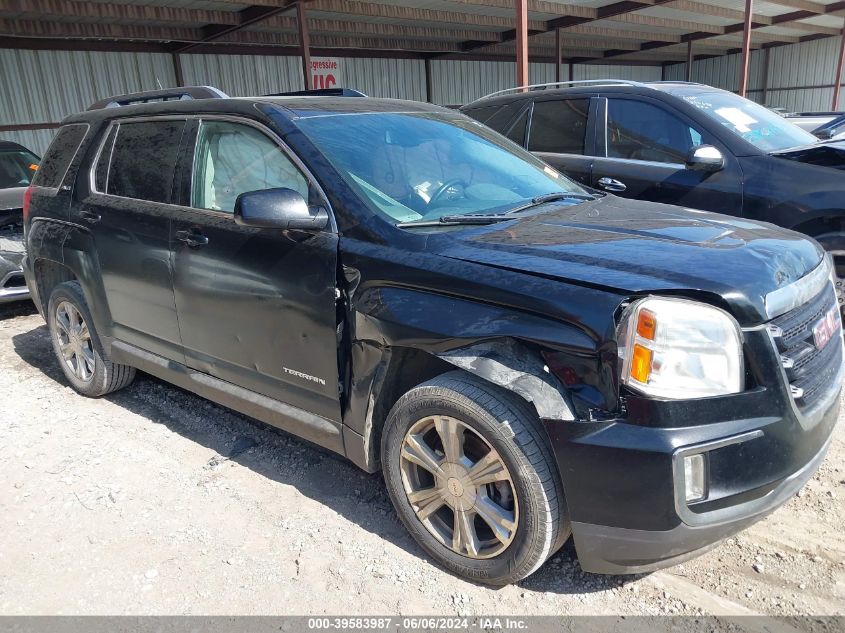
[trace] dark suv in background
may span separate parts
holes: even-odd
[[[845,141],[824,142],[769,109],[734,94],[705,85],[679,82],[642,83],[613,80],[589,80],[539,86],[526,92],[506,90],[464,106],[461,111],[495,129],[584,185],[626,197],[674,204],[770,222],[815,237],[834,258],[837,272],[837,293],[841,311],[845,306]]]
[[[139,369],[346,456],[369,473],[381,470],[399,517],[429,556],[464,577],[496,585],[530,575],[572,535],[583,569],[603,573],[641,572],[689,558],[775,509],[794,494],[821,464],[839,413],[843,350],[830,261],[815,242],[775,226],[590,192],[481,124],[452,110],[415,102],[325,96],[224,98],[204,88],[115,98],[64,121],[28,193],[26,211],[26,278],[49,329],[57,360],[73,389],[93,398],[127,386]]]

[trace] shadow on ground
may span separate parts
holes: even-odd
[[[210,460],[209,467],[227,460],[233,461],[264,477],[295,487],[302,493],[337,512],[354,523],[422,559],[428,559],[396,517],[380,476],[365,473],[343,458],[298,438],[222,407],[163,381],[139,372],[135,382],[127,388],[105,398],[135,414],[140,415],[214,451],[219,455]],[[600,576],[581,572],[571,540],[535,574],[521,583],[522,588],[530,591],[575,594],[605,591],[636,579],[629,576]],[[53,352],[46,325],[12,337],[15,351],[22,360],[42,372],[63,387],[67,384]]]

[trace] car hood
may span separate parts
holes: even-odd
[[[772,153],[772,157],[795,161],[801,163],[840,170],[845,170],[845,140],[834,140]]]
[[[0,211],[11,209],[21,209],[23,205],[23,200],[26,187],[0,188]]]
[[[440,254],[455,259],[475,262],[628,294],[638,294],[658,292],[699,296],[703,294],[718,295],[742,323],[765,321],[765,295],[797,280],[821,264],[823,252],[817,244],[801,235],[772,225],[667,205],[608,196],[576,205],[557,205],[550,211],[547,206],[535,214],[479,228],[454,231],[443,236]]]

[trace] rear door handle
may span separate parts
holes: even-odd
[[[192,248],[197,248],[208,244],[209,241],[207,237],[198,232],[185,230],[175,232],[175,238],[181,242]]]
[[[608,177],[604,177],[598,180],[598,185],[603,189],[607,191],[618,193],[624,192],[628,187],[622,182],[618,180]]]
[[[95,224],[101,220],[101,215],[98,214],[91,211],[86,210],[82,210],[80,213],[80,217],[90,224]]]

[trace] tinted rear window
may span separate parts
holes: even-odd
[[[54,138],[40,164],[32,184],[43,187],[57,188],[61,186],[69,167],[81,144],[89,128],[88,124],[72,124],[61,127]]]
[[[583,154],[585,150],[585,143],[589,105],[588,99],[571,99],[567,100],[540,101],[535,103],[532,117],[528,149],[532,151],[558,153]]]
[[[114,144],[106,186],[106,192],[113,195],[156,202],[169,202],[181,136],[186,122],[169,120],[120,124]]]

